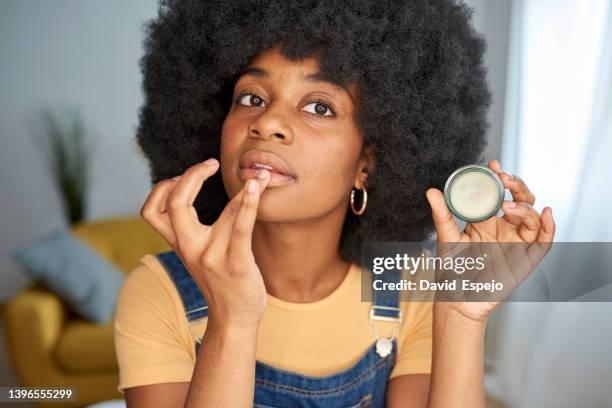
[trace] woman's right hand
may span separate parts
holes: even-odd
[[[267,303],[267,294],[261,273],[255,261],[251,246],[253,229],[257,213],[260,196],[270,180],[270,173],[263,169],[257,174],[263,178],[249,179],[240,191],[227,205],[215,223],[210,226],[201,224],[193,204],[204,182],[219,169],[219,162],[213,158],[189,167],[181,176],[159,182],[151,190],[140,212],[142,218],[161,234],[180,258],[205,297],[209,308],[209,325],[224,326],[257,326]]]

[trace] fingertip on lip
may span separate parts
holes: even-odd
[[[256,177],[259,179],[264,180],[268,178],[270,174],[270,172],[266,169],[262,169],[257,173]]]
[[[214,166],[219,164],[219,162],[214,158],[210,158],[203,162],[204,165],[210,166]]]

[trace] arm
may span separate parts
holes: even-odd
[[[428,407],[433,408],[442,407],[446,408],[459,407],[485,407],[485,397],[483,379],[484,334],[487,320],[477,321],[466,317],[443,303],[439,303],[434,306],[433,343],[433,354],[431,384]]]
[[[270,173],[265,169],[258,172],[254,179],[249,179],[240,191],[228,203],[215,223],[211,226],[201,224],[193,205],[196,196],[205,181],[219,169],[218,161],[211,159],[191,167],[180,177],[161,181],[152,190],[141,211],[142,217],[163,236],[180,258],[208,302],[208,321],[197,358],[184,407],[214,406],[235,408],[252,406],[254,396],[256,340],[259,323],[267,303],[267,295],[262,277],[252,252],[252,233],[257,213],[260,195],[270,180]]]
[[[218,406],[237,407],[245,407],[252,406],[254,392],[256,343],[258,326],[239,327],[235,326],[213,326],[207,326],[198,354],[194,373],[184,407]]]
[[[433,328],[433,353],[431,385],[428,406],[433,408],[472,407],[485,407],[485,397],[483,379],[484,334],[488,315],[500,303],[501,299],[494,301],[436,303],[434,307]],[[535,197],[520,177],[510,175],[501,171],[499,161],[491,160],[488,165],[502,179],[505,188],[511,190],[513,201],[504,201],[502,206],[503,216],[495,216],[483,221],[467,224],[464,231],[460,231],[445,203],[442,192],[434,188],[427,189],[426,195],[432,209],[432,216],[436,230],[438,243],[512,243],[523,249],[520,254],[515,252],[512,256],[522,256],[531,260],[530,269],[518,268],[512,270],[512,275],[518,277],[506,287],[508,295],[529,275],[549,250],[554,237],[555,226],[551,207],[545,207],[541,215],[533,208]]]
[[[389,388],[387,398],[387,408],[399,408],[409,406],[415,408],[435,408],[472,407],[476,408],[485,406],[485,398],[483,382],[483,374],[484,335],[486,324],[486,320],[477,321],[466,317],[454,309],[448,308],[448,304],[442,303],[435,303],[433,311],[433,331],[432,370],[431,375],[421,374],[401,375],[392,379],[389,383]]]
[[[126,388],[125,393],[126,404],[128,408],[146,408],[150,407],[167,408],[222,406],[234,407],[247,406],[252,406],[252,398],[254,391],[254,379],[256,328],[241,330],[230,327],[222,327],[218,329],[207,326],[197,358],[191,382],[176,382],[155,384]]]
[[[142,408],[154,406],[161,408],[199,407],[205,406],[252,407],[254,391],[254,379],[257,326],[244,327],[228,326],[218,326],[210,323],[206,328],[198,354],[191,382],[172,382],[125,388],[125,395],[127,408]]]
[[[159,408],[179,408],[183,407],[186,396],[189,386],[189,382],[173,382],[169,383],[162,383],[133,387],[125,388],[125,399],[127,408],[145,408],[153,406]]]
[[[388,387],[386,403],[386,408],[400,408],[408,406],[412,408],[425,408],[427,407],[430,384],[430,374],[410,374],[406,375],[400,375],[395,377],[390,380]]]

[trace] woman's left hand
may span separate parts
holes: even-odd
[[[555,226],[551,207],[545,207],[540,215],[533,207],[536,198],[521,178],[501,171],[499,161],[491,160],[488,165],[502,180],[505,187],[511,191],[513,201],[504,201],[502,206],[503,216],[494,216],[484,221],[468,224],[463,232],[459,230],[458,226],[446,205],[443,194],[440,190],[433,188],[427,189],[426,196],[432,209],[432,214],[437,236],[437,243],[459,243],[492,242],[525,244],[520,246],[526,256],[531,255],[527,252],[533,243],[548,244],[543,246],[548,248],[553,239],[555,231]],[[488,315],[500,302],[448,302],[447,307],[455,309],[467,318],[478,321],[484,321]],[[527,277],[533,270],[526,271]],[[546,249],[542,257],[549,251]]]

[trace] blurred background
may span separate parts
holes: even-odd
[[[81,406],[123,397],[115,390],[118,379],[112,339],[112,307],[123,278],[145,252],[162,250],[165,245],[137,216],[150,187],[146,165],[134,139],[142,96],[138,61],[142,55],[143,23],[157,14],[157,0],[55,1],[5,0],[0,2],[0,311],[0,385],[76,386]],[[612,242],[612,219],[606,207],[612,199],[611,165],[612,145],[612,0],[470,0],[475,28],[487,39],[486,63],[493,96],[490,118],[488,158],[499,158],[504,170],[522,177],[537,195],[536,209],[552,206],[557,224],[556,241]],[[609,303],[507,303],[493,313],[487,333],[486,384],[492,407],[612,407],[612,345],[612,308]],[[49,261],[50,254],[66,254],[63,263]],[[585,258],[583,272],[588,279],[589,263]]]

